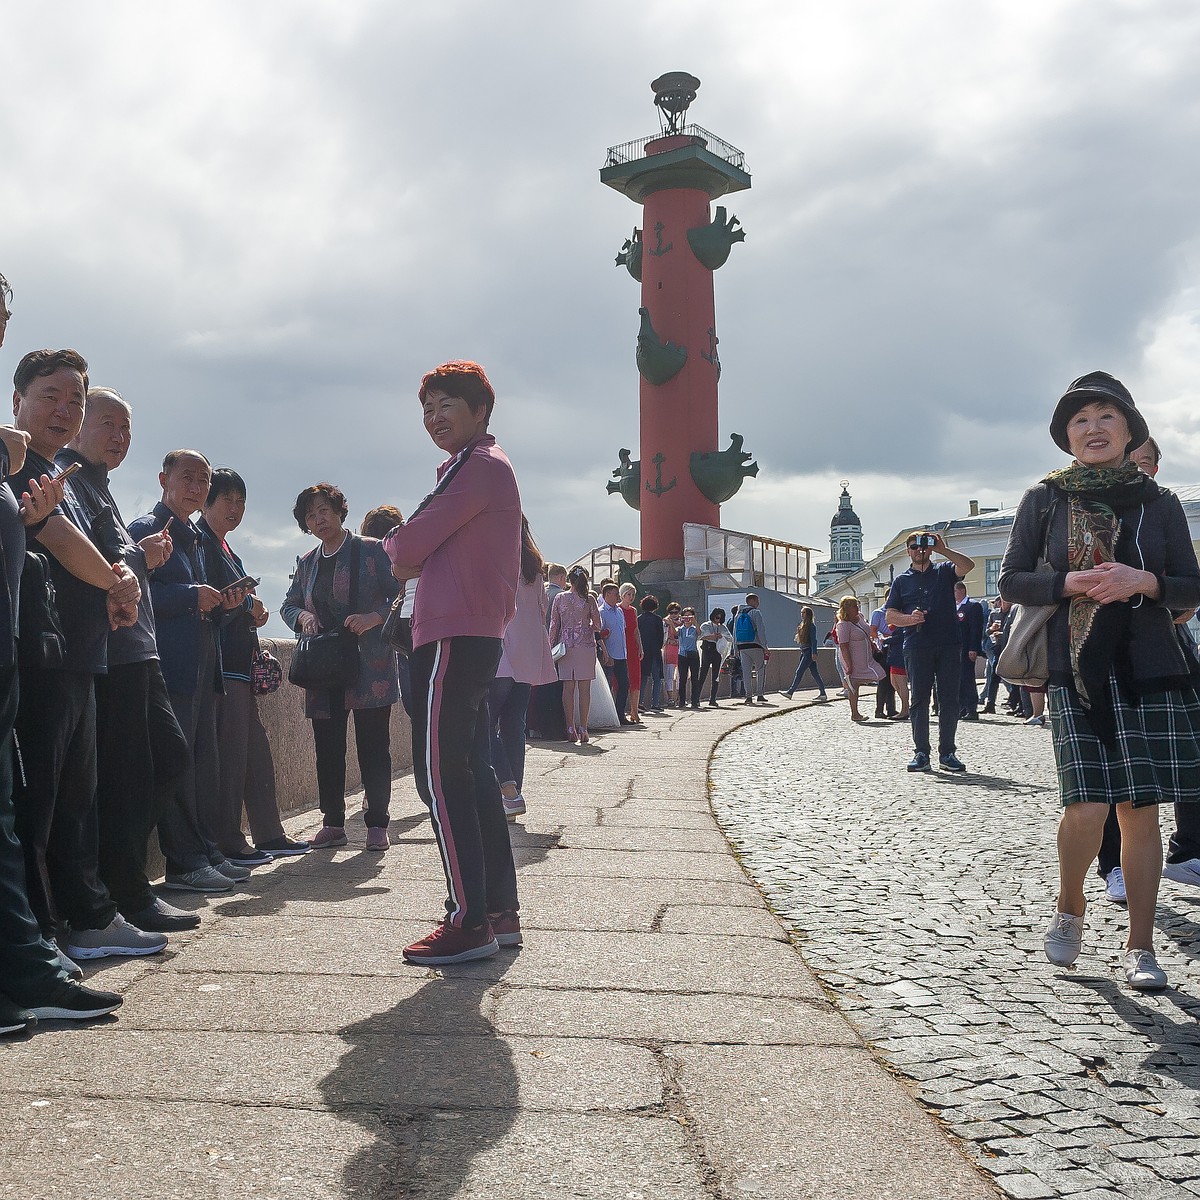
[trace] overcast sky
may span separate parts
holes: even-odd
[[[26,349],[72,345],[91,361],[93,382],[118,387],[134,407],[134,449],[113,483],[128,519],[158,500],[157,467],[167,449],[190,444],[248,478],[249,516],[234,542],[277,610],[294,557],[313,545],[289,516],[299,488],[326,477],[348,492],[352,523],[379,501],[410,509],[429,487],[440,456],[421,429],[415,393],[422,371],[452,356],[481,360],[500,394],[492,428],[516,465],[527,513],[548,557],[569,561],[597,544],[638,542],[637,515],[604,490],[620,446],[637,447],[637,284],[612,259],[641,210],[597,181],[607,147],[657,130],[648,81],[666,70],[691,70],[703,83],[689,117],[745,151],[754,187],[728,200],[748,234],[715,278],[722,361],[721,442],[738,430],[762,469],[722,511],[722,524],[827,549],[840,478],[848,478],[870,551],[906,525],[965,514],[970,499],[1005,505],[1061,458],[1045,431],[1055,398],[1075,375],[1106,368],[1129,384],[1164,446],[1166,482],[1200,481],[1200,6],[1192,0],[905,0],[761,0],[608,0],[604,3],[321,0],[63,3],[7,0],[0,23],[0,268],[16,291],[0,372],[7,379]]]

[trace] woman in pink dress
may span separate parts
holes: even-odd
[[[858,600],[852,596],[845,596],[839,604],[836,628],[837,649],[844,672],[844,684],[849,702],[851,719],[857,723],[867,720],[858,710],[859,685],[872,680],[877,681],[883,675],[874,661],[872,651],[875,632],[862,616]]]
[[[567,740],[584,744],[589,741],[587,727],[591,696],[591,685],[596,673],[597,656],[595,634],[603,628],[596,601],[589,593],[590,576],[585,568],[576,565],[567,575],[569,588],[555,596],[551,608],[549,639],[552,647],[563,646],[565,651],[557,662],[558,678],[563,682],[563,706],[567,729]]]

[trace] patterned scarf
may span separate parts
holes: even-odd
[[[1120,526],[1117,513],[1139,505],[1146,499],[1148,478],[1129,460],[1116,468],[1099,468],[1074,465],[1050,473],[1044,480],[1068,496],[1068,571],[1083,571],[1113,560]],[[1070,597],[1068,620],[1072,676],[1081,704],[1089,713],[1098,736],[1107,741],[1106,732],[1115,737],[1115,727],[1105,688],[1119,649],[1125,645],[1130,613],[1129,602],[1104,605],[1083,594]]]

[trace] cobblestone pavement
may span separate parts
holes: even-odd
[[[1058,806],[1050,734],[998,716],[960,727],[959,750],[969,774],[908,775],[903,768],[911,753],[908,725],[880,720],[855,728],[843,703],[792,711],[734,731],[716,748],[710,774],[714,811],[732,844],[843,1009],[881,1056],[965,1142],[973,1158],[1013,1197],[1185,1197],[1200,1194],[1200,892],[1164,880],[1159,902],[1157,950],[1174,987],[1158,997],[1131,992],[1119,968],[1126,913],[1105,900],[1101,881],[1092,874],[1083,954],[1073,971],[1046,962],[1040,940],[1051,915],[1057,880],[1054,838]]]

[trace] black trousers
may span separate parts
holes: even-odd
[[[979,701],[975,662],[963,654],[961,660],[961,670],[959,697],[960,713],[974,713],[978,711]]]
[[[619,721],[624,722],[628,705],[629,685],[628,663],[626,659],[614,659],[609,670],[609,678],[612,685],[614,696],[614,702]]]
[[[689,703],[687,697],[689,676],[691,680],[691,703],[699,706],[701,685],[700,674],[700,654],[695,651],[688,653],[681,651],[678,658],[679,685],[678,690],[679,699],[678,707],[683,708]]]
[[[1166,858],[1167,862],[1178,863],[1200,858],[1200,803],[1174,804],[1176,828],[1169,841]],[[1115,806],[1110,806],[1110,811],[1106,820],[1097,865],[1098,874],[1105,880],[1113,868],[1120,866],[1122,839]]]
[[[961,647],[957,642],[942,646],[925,647],[905,646],[905,660],[911,692],[910,709],[913,743],[918,752],[931,753],[929,726],[929,707],[933,687],[936,679],[939,698],[938,722],[939,730],[938,756],[954,753],[958,714],[957,700],[960,689],[961,667]]]
[[[716,702],[720,679],[721,656],[717,648],[717,643],[710,641],[702,641],[701,646],[701,665],[696,690],[697,700],[703,692],[706,679],[711,671],[710,702]]]
[[[96,808],[96,707],[92,673],[26,667],[20,673],[20,698],[16,727],[24,778],[14,788],[16,831],[24,849],[30,906],[47,938],[65,934],[65,923],[84,930],[105,929],[117,911],[98,874],[98,830]]]
[[[367,802],[366,826],[386,829],[389,823],[389,807],[391,788],[390,721],[391,705],[383,707],[354,710],[355,740],[361,778]],[[325,826],[339,828],[345,825],[345,789],[348,710],[335,708],[330,718],[313,718],[312,723],[316,752],[319,801]]]
[[[429,808],[447,882],[446,919],[455,927],[472,928],[482,923],[488,914],[518,909],[516,874],[500,788],[490,762],[490,719],[486,696],[500,659],[501,639],[463,636],[417,646],[410,658],[414,712],[412,724],[414,778],[419,793]]]
[[[894,715],[896,711],[895,701],[896,693],[891,681],[890,670],[884,668],[887,672],[883,680],[879,681],[876,687],[876,706],[875,713],[876,717],[881,717]]]
[[[186,767],[189,753],[186,739],[175,716],[157,660],[112,666],[107,675],[96,676],[97,761],[98,775],[96,800],[100,876],[119,909],[127,915],[149,906],[155,898],[146,873],[148,840]]]
[[[54,987],[67,977],[60,969],[56,952],[43,938],[41,928],[30,907],[26,886],[25,855],[15,832],[15,817],[13,805],[14,725],[17,716],[19,687],[16,667],[0,669],[0,990],[16,1004],[37,1004]]]

